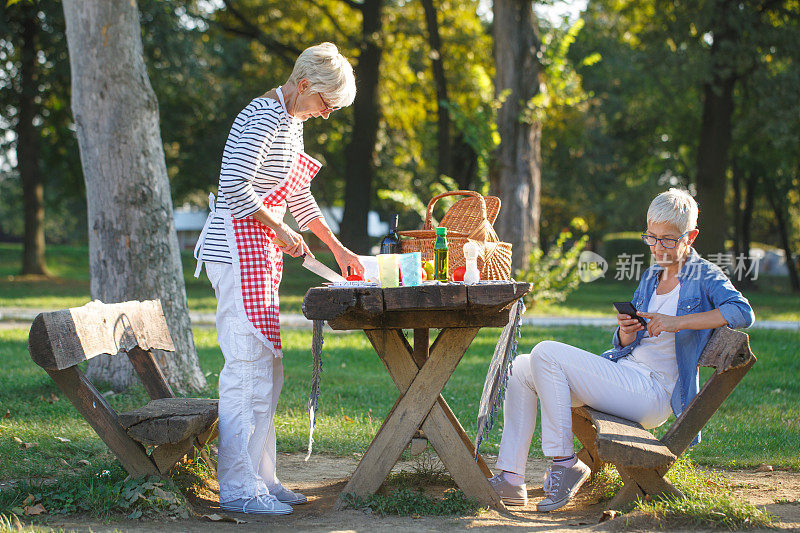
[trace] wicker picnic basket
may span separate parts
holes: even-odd
[[[470,239],[481,245],[482,252],[478,259],[478,268],[483,280],[508,280],[511,273],[512,244],[500,241],[492,225],[496,219],[500,206],[499,198],[491,196],[485,197],[474,191],[460,190],[439,194],[431,199],[427,207],[426,218],[423,229],[398,232],[401,237],[401,249],[403,253],[420,251],[423,259],[430,261],[434,258],[433,249],[436,237],[432,222],[433,209],[437,201],[448,196],[459,195],[468,197],[455,202],[443,217],[439,225],[447,228],[448,252],[448,275],[452,277],[452,271],[465,264],[463,246]]]

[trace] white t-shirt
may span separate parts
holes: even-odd
[[[628,360],[646,368],[664,387],[668,393],[672,393],[677,380],[678,373],[675,342],[675,333],[667,332],[662,332],[656,337],[650,337],[646,331],[644,336],[637,347],[633,350]],[[647,313],[658,313],[671,316],[676,316],[680,289],[680,283],[668,293],[661,295],[654,292],[648,306]]]

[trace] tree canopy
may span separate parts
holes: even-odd
[[[665,0],[590,0],[578,19],[538,19],[542,90],[531,99],[518,120],[541,120],[541,199],[540,246],[547,248],[576,216],[584,220],[593,243],[609,232],[641,230],[649,199],[669,186],[687,187],[701,202],[701,237],[727,238],[729,250],[748,250],[752,241],[796,254],[800,244],[800,111],[798,55],[800,4],[788,0],[669,2]],[[440,48],[435,49],[425,2],[328,0],[225,0],[221,2],[139,0],[138,4],[147,69],[158,99],[162,136],[174,203],[202,206],[209,190],[216,188],[222,148],[234,116],[253,98],[286,80],[296,55],[309,45],[332,40],[356,66],[369,45],[378,51],[375,145],[368,162],[374,174],[369,189],[368,206],[386,215],[399,211],[402,228],[419,227],[428,198],[444,190],[463,186],[489,193],[490,173],[498,144],[497,113],[505,95],[495,95],[492,21],[478,1],[434,1]],[[22,190],[15,158],[17,121],[22,95],[20,80],[23,21],[37,22],[36,133],[40,143],[49,243],[85,240],[85,206],[79,159],[69,105],[69,75],[61,7],[48,2],[20,1],[0,6],[1,118],[6,134],[0,141],[0,238],[22,238]],[[348,147],[356,136],[357,112],[351,107],[305,125],[306,150],[326,163],[312,190],[321,204],[344,206],[348,196]],[[379,31],[364,34],[366,8],[378,8]],[[439,136],[440,114],[448,112],[448,136]],[[729,93],[729,111],[708,109]],[[449,162],[439,159],[443,139],[449,139]],[[721,234],[710,220],[722,220]]]

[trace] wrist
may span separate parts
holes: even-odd
[[[334,235],[329,245],[329,247],[334,255],[337,256],[342,255],[347,253],[347,249]]]

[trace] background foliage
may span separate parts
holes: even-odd
[[[595,249],[609,232],[640,230],[649,198],[671,185],[694,189],[703,104],[703,84],[719,70],[736,75],[727,196],[719,200],[730,216],[728,233],[736,250],[743,239],[796,251],[800,245],[800,111],[798,54],[800,7],[792,1],[740,3],[727,18],[740,39],[713,57],[712,48],[722,13],[732,5],[728,0],[676,3],[659,0],[590,0],[578,18],[540,18],[542,89],[520,119],[542,121],[542,192],[541,245],[544,253],[576,216],[586,221],[590,248]],[[212,3],[193,0],[139,1],[147,66],[159,102],[162,135],[175,204],[203,205],[208,192],[216,187],[221,151],[234,116],[249,100],[284,81],[299,50],[328,39],[355,61],[362,46],[361,13],[345,0],[246,0]],[[493,151],[499,142],[494,114],[504,95],[494,94],[491,17],[477,0],[435,2],[440,28],[454,151],[466,163],[457,176],[437,175],[437,105],[430,50],[422,3],[387,0],[382,10],[383,31],[371,37],[380,41],[382,56],[379,84],[380,122],[375,156],[376,174],[371,203],[380,213],[401,212],[401,227],[419,227],[428,198],[443,190],[463,186],[487,192]],[[49,243],[86,242],[85,194],[69,102],[69,68],[60,3],[31,0],[0,4],[0,168],[0,240],[20,240],[23,229],[22,193],[15,158],[18,98],[21,21],[34,16],[37,23],[37,132],[41,139],[40,167],[45,178],[46,235]],[[321,204],[342,206],[346,182],[344,154],[354,126],[351,107],[326,120],[308,121],[305,136],[307,150],[324,161],[324,170],[312,187]],[[750,184],[754,190],[752,201],[739,194]],[[747,211],[746,233],[736,220]]]

